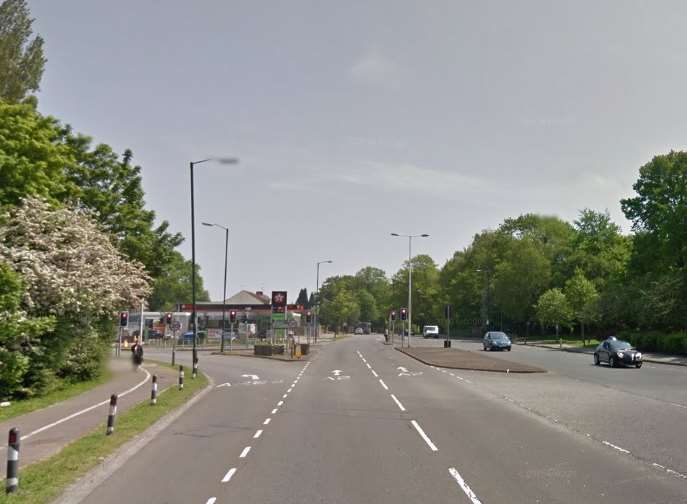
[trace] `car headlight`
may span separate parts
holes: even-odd
[[[640,359],[642,358],[642,354],[639,352],[637,352],[635,356],[637,358],[635,359]]]
[[[624,354],[623,352],[617,352],[617,356],[620,358],[623,358]]]

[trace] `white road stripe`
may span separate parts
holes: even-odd
[[[24,440],[49,429],[95,409],[110,402],[109,398],[96,404],[76,412],[63,418],[39,428],[21,437],[20,439]],[[143,380],[134,386],[118,395],[119,398],[123,397],[136,390],[146,383],[150,378],[150,374],[145,368],[141,367],[141,369],[145,372],[146,376]]]
[[[277,404],[277,406],[282,406],[284,403],[283,399],[282,401],[281,399]]]
[[[251,450],[251,446],[246,446],[248,447],[245,447],[240,455],[240,458],[245,458],[250,451]]]
[[[213,497],[209,498],[206,502],[206,504],[214,504],[216,501],[216,497]]]
[[[263,431],[264,430],[260,429],[259,430],[258,429],[253,437],[255,439],[259,438],[262,435]]]
[[[278,409],[279,408],[276,408],[272,410],[271,414],[273,414],[273,415],[277,413]]]
[[[263,425],[268,425],[270,423],[271,419],[272,418],[266,418],[263,423]]]
[[[394,394],[390,394],[391,397],[395,402],[401,411],[406,411],[405,407],[404,407]]]
[[[369,368],[367,369],[371,369],[371,365],[368,363],[366,363],[366,366]]]
[[[473,504],[481,504],[480,500],[464,480],[458,471],[452,466],[449,470],[450,475],[455,479],[458,484]]]
[[[383,386],[385,390],[389,390],[388,386],[386,385],[382,379],[379,379],[380,384]]]
[[[284,399],[288,397],[288,394],[285,394],[281,397]]]
[[[231,468],[226,474],[222,480],[223,483],[229,482],[233,476],[237,469],[235,468]]]
[[[371,371],[374,376],[378,378],[378,374],[372,369]]]
[[[288,389],[287,392],[288,393],[292,392],[293,388],[294,387],[292,387]]]
[[[433,451],[438,451],[438,449],[415,420],[412,420],[411,423],[420,435],[430,448]]]
[[[619,451],[623,453],[629,454],[631,452],[627,450],[609,442],[604,440],[602,443]]]

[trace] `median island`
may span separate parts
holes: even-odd
[[[543,373],[547,370],[537,367],[528,365],[491,357],[475,352],[456,349],[447,349],[435,347],[411,347],[398,350],[428,365],[446,368],[496,372],[525,373]]]

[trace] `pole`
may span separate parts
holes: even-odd
[[[177,338],[177,331],[173,329],[173,333],[172,352],[172,359],[171,363],[173,367],[175,364],[175,354]]]
[[[19,464],[20,432],[18,428],[12,428],[9,432],[7,455],[6,478],[6,485],[5,489],[7,494],[15,492],[18,488],[19,483],[18,472]]]
[[[142,298],[141,301],[140,319],[139,328],[139,336],[141,344],[143,342],[144,326],[143,314],[144,308],[144,301]]]
[[[195,246],[195,226],[194,203],[194,163],[190,161],[191,214],[191,227],[192,263],[192,313],[193,335],[193,342],[192,361],[194,364],[194,370],[197,362],[197,350],[196,346],[197,342],[196,297],[196,273]]]
[[[221,353],[224,353],[224,337],[226,325],[226,296],[227,276],[228,254],[228,228],[225,228],[225,257],[224,280],[223,300],[222,309],[222,320],[221,343]],[[230,346],[231,344],[231,335],[230,337]]]
[[[319,286],[319,267],[321,263],[317,262],[316,272],[316,300],[315,323],[315,343],[317,343],[319,335],[319,309],[320,305]]]
[[[117,356],[118,358],[121,354],[122,338],[122,329],[121,325],[120,325],[118,333],[118,341],[117,352]]]
[[[412,257],[411,248],[412,236],[409,236],[409,274],[408,297],[408,347],[410,347],[411,338],[412,330]]]
[[[108,415],[107,422],[106,435],[111,435],[114,431],[114,424],[117,411],[117,402],[118,398],[117,394],[112,394],[110,400],[109,414]]]

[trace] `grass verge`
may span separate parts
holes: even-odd
[[[582,339],[569,339],[563,338],[562,343],[567,346],[583,348],[596,348],[600,342],[600,341],[596,339],[586,340],[584,345]],[[542,344],[551,345],[558,345],[560,340],[555,338],[543,339],[534,339],[530,338],[532,339],[528,339],[528,343]],[[521,342],[524,340],[519,340],[517,341]]]
[[[12,401],[9,407],[0,408],[0,422],[47,407],[59,402],[64,401],[81,394],[97,386],[107,382],[111,376],[110,371],[105,371],[97,378],[92,380],[81,382],[65,383],[61,385],[56,389],[45,395],[22,400]]]
[[[4,493],[0,495],[0,503],[23,504],[36,504],[49,503],[60,495],[64,489],[86,473],[123,444],[141,433],[165,415],[183,404],[208,384],[208,378],[201,372],[196,379],[186,379],[184,391],[179,391],[174,385],[158,395],[157,405],[151,406],[148,401],[142,402],[117,416],[114,435],[105,436],[105,422],[83,437],[66,446],[62,451],[47,459],[28,466],[20,471],[20,486],[17,492],[8,496]],[[4,492],[4,481],[2,487]]]

